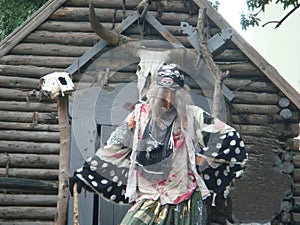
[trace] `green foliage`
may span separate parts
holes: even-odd
[[[220,5],[220,2],[219,2],[216,0],[212,1],[209,1],[210,5],[211,4],[217,11]]]
[[[272,0],[246,0],[247,5],[250,12],[250,13],[247,14],[243,13],[241,15],[240,23],[242,27],[242,29],[246,30],[249,26],[258,26],[260,21],[261,20],[257,17],[261,12],[265,12],[268,5],[272,3]],[[294,11],[299,7],[299,3],[298,0],[277,0],[273,3],[280,5],[278,4],[282,5],[283,9],[286,10],[290,7],[294,9],[291,10]],[[286,17],[283,17],[282,21],[278,21],[279,26],[280,25]],[[288,16],[291,14],[289,13],[286,15]]]
[[[0,0],[0,41],[6,37],[8,35],[16,28],[20,25],[31,15],[47,1],[48,0],[26,0],[22,1],[20,0]]]

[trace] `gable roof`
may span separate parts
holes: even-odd
[[[300,110],[300,94],[281,76],[275,68],[271,65],[249,44],[238,32],[234,31],[232,38],[233,43],[256,65],[266,77],[272,81],[274,85],[278,87]],[[36,12],[30,17],[19,27],[0,43],[0,57],[4,56],[8,52],[16,45],[25,37],[29,34],[41,24],[67,0],[50,0],[45,4]],[[207,8],[207,16],[221,29],[225,29],[230,28],[234,30],[231,26],[212,6],[208,1],[204,0],[193,0],[196,5],[200,8]]]

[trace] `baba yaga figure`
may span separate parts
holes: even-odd
[[[132,205],[123,219],[121,225],[145,224],[158,225],[203,225],[207,223],[206,214],[205,199],[216,194],[224,193],[225,189],[229,186],[237,171],[242,170],[246,155],[243,140],[235,129],[217,119],[212,117],[198,106],[193,105],[189,93],[189,89],[184,83],[185,72],[177,64],[169,64],[160,66],[157,75],[157,79],[150,87],[147,93],[147,101],[136,105],[134,110],[128,116],[122,124],[117,127],[108,140],[106,146],[98,150],[94,156],[86,160],[85,164],[74,172],[74,176],[70,178],[71,195],[75,181],[81,187],[83,186],[107,199],[116,203],[131,203]]]

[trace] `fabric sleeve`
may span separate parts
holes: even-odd
[[[119,125],[112,133],[109,138],[105,147],[99,148],[94,156],[87,159],[83,166],[75,171],[74,174],[96,193],[108,200],[121,204],[128,203],[128,198],[125,198],[125,192],[127,184],[128,173],[129,167],[132,142],[132,131],[128,127],[128,122],[129,115],[122,124]]]
[[[196,150],[198,155],[206,159],[208,163],[199,168],[202,174],[208,189],[216,193],[224,192],[231,182],[236,176],[236,172],[243,170],[244,167],[247,160],[247,156],[243,139],[242,140],[241,134],[232,127],[216,118],[213,118],[211,115],[204,111],[196,108],[195,120],[196,119],[198,126],[196,133],[199,140],[200,146]]]

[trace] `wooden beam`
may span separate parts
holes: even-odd
[[[149,22],[151,26],[152,26],[168,41],[176,48],[184,48],[184,46],[161,24],[151,13],[147,12],[145,19]]]
[[[67,1],[65,0],[50,0],[45,4],[31,16],[23,23],[13,32],[7,37],[2,41],[0,43],[0,58],[8,52],[24,38],[40,25],[42,23],[57,9],[64,3]]]
[[[59,169],[59,179],[58,198],[56,216],[54,224],[57,225],[66,224],[68,206],[69,194],[69,187],[68,187],[70,172],[70,135],[71,131],[70,130],[70,126],[68,114],[68,96],[58,96],[58,114],[60,129],[60,146]]]

